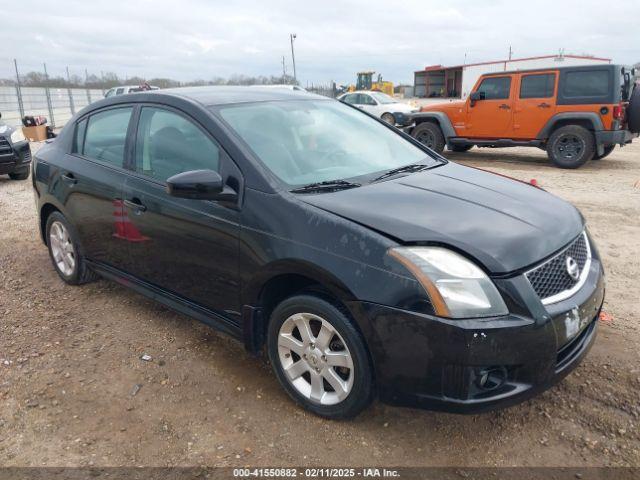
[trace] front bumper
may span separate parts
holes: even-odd
[[[29,143],[25,141],[13,144],[9,144],[11,148],[0,151],[0,174],[5,174],[24,171],[24,170],[28,169],[31,162],[31,153]]]
[[[604,130],[595,132],[596,144],[599,145],[624,145],[631,142],[633,139],[638,137],[640,135],[637,133],[633,133],[627,130]]]
[[[414,121],[413,117],[413,113],[393,112],[393,115],[395,119],[396,125],[399,128],[405,128],[413,125]]]
[[[450,320],[359,301],[356,310],[367,317],[371,330],[366,332],[375,365],[377,386],[380,399],[391,404],[460,413],[475,413],[513,405],[545,390],[563,378],[578,365],[593,344],[597,331],[597,321],[604,297],[604,278],[600,262],[596,259],[592,263],[589,275],[583,288],[567,300],[545,307],[540,303],[536,314],[529,316],[514,312],[505,318]],[[574,334],[575,326],[574,320],[581,326]]]

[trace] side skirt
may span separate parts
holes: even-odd
[[[99,263],[88,260],[86,260],[88,266],[98,274],[110,280],[114,281],[164,305],[180,313],[185,314],[233,337],[239,340],[243,340],[243,334],[242,327],[231,320],[211,310],[189,301],[180,296],[176,295],[149,283],[143,281],[118,269]]]
[[[542,148],[542,140],[523,140],[501,139],[484,140],[459,137],[454,137],[447,139],[448,145],[463,145],[461,146],[474,145],[480,147],[501,148],[505,147],[528,146]]]

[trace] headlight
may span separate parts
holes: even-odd
[[[11,142],[14,143],[18,143],[26,140],[26,139],[21,128],[17,128],[10,136]]]
[[[501,296],[493,283],[479,267],[464,257],[450,250],[439,247],[401,247],[389,249],[389,255],[405,266],[415,277],[426,291],[435,310],[436,315],[444,317],[457,318],[496,316],[508,314],[508,310]]]

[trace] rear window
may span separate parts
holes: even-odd
[[[567,72],[564,82],[562,93],[564,97],[603,97],[608,96],[611,90],[610,79],[610,75],[608,70],[596,70],[592,71],[583,71]]]
[[[477,92],[484,92],[486,100],[499,99],[508,99],[510,94],[511,76],[507,76],[505,77],[490,77],[483,80],[477,90]]]
[[[551,74],[537,74],[522,76],[520,92],[520,98],[548,98],[554,96],[555,74]]]

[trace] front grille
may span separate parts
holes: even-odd
[[[5,137],[0,137],[0,155],[5,155],[12,154],[13,152],[11,145]]]
[[[558,254],[537,267],[527,272],[526,276],[535,291],[539,297],[546,304],[561,300],[573,294],[584,280],[584,275],[589,267],[591,258],[591,254],[586,233],[584,231],[575,241]],[[580,275],[577,279],[572,278],[567,271],[567,257],[573,258],[576,262],[578,266]]]

